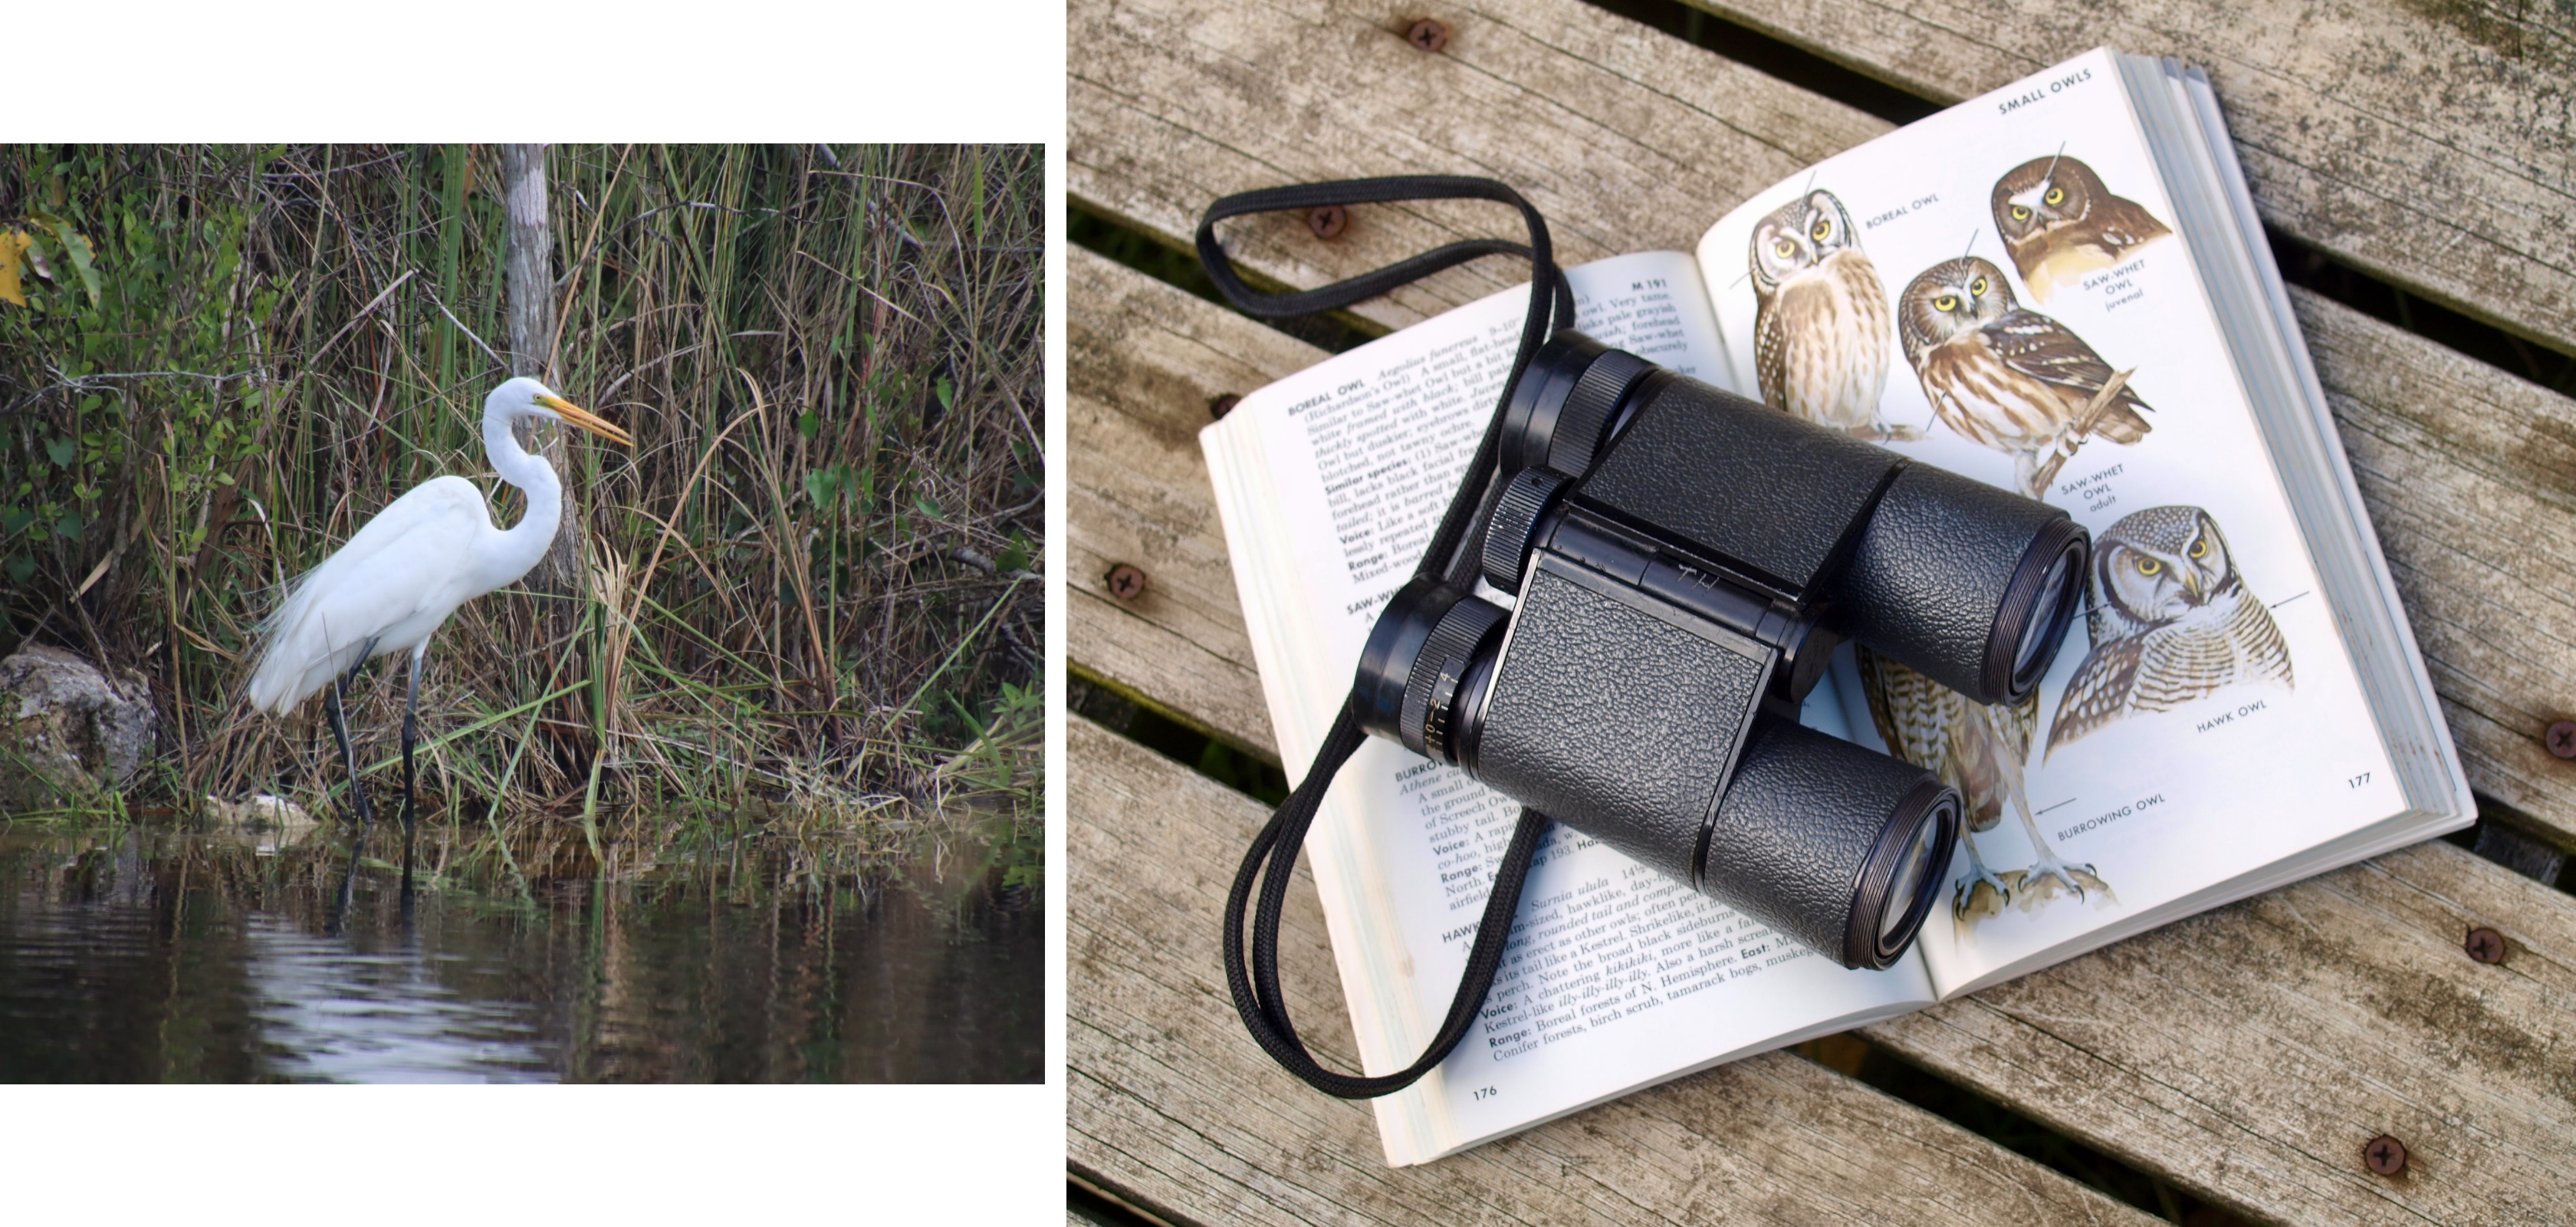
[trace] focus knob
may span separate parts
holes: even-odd
[[[1481,562],[1484,579],[1496,589],[1517,594],[1522,571],[1543,517],[1569,481],[1563,474],[1545,467],[1524,469],[1511,477],[1488,519]]]

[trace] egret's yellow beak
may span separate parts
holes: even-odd
[[[549,395],[540,395],[535,398],[536,403],[555,412],[566,422],[599,435],[621,445],[632,447],[632,439],[625,431],[603,419],[560,398]]]

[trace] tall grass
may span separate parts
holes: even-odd
[[[421,695],[423,807],[467,823],[782,796],[867,806],[874,797],[988,790],[1035,796],[1042,535],[1041,152],[1033,147],[555,146],[548,154],[559,329],[548,363],[556,390],[632,431],[632,453],[574,437],[566,531],[584,533],[589,575],[551,592],[531,580],[465,605],[432,642]],[[0,306],[0,647],[52,642],[148,676],[160,719],[159,752],[125,803],[145,807],[272,790],[316,802],[341,779],[319,701],[289,719],[250,716],[240,697],[259,622],[290,578],[324,558],[396,495],[441,472],[476,478],[509,524],[521,501],[485,467],[478,430],[482,397],[508,374],[499,150],[495,146],[0,147],[0,229],[34,243],[20,270],[27,304]],[[402,670],[380,662],[349,716],[376,795],[395,785]]]

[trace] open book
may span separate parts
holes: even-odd
[[[1967,993],[2184,916],[2471,823],[2473,802],[2204,76],[2171,62],[2098,50],[1822,162],[1717,220],[1693,255],[1643,252],[1569,269],[1583,331],[1605,344],[2069,511],[2094,534],[2086,610],[2032,701],[2017,709],[1979,707],[1848,644],[1802,711],[1805,723],[1924,765],[1961,789],[1971,812],[1938,910],[1907,957],[1887,971],[1851,971],[1561,825],[1540,852],[1480,1025],[1436,1072],[1375,1105],[1389,1163],[1420,1163],[1655,1082]],[[1525,287],[1466,305],[1257,391],[1202,436],[1283,761],[1301,773],[1327,732],[1379,607],[1410,574],[1497,401],[1524,316]],[[1336,782],[1307,844],[1367,1072],[1399,1069],[1426,1045],[1449,1004],[1517,810],[1463,774],[1372,738]],[[1958,763],[1947,749],[1968,720],[2011,752]]]

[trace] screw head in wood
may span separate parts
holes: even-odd
[[[1329,240],[1338,236],[1347,228],[1348,216],[1345,207],[1338,205],[1322,205],[1309,210],[1308,223],[1311,231],[1316,237]]]
[[[2552,724],[2546,732],[2544,740],[2549,752],[2560,759],[2576,759],[2576,720],[2562,720]]]
[[[1105,586],[1113,596],[1123,601],[1132,602],[1142,595],[1147,585],[1147,576],[1142,570],[1130,564],[1120,563],[1113,566],[1104,577]]]
[[[2363,1153],[2366,1165],[2372,1172],[2385,1177],[2395,1176],[2405,1169],[2407,1158],[2406,1146],[2392,1136],[2383,1134],[2373,1138],[2365,1145]]]
[[[2464,944],[2465,951],[2475,962],[2492,965],[2502,962],[2507,952],[2507,942],[2498,931],[2490,927],[2476,927],[2468,931]]]
[[[1444,24],[1434,20],[1425,19],[1414,22],[1405,36],[1410,44],[1427,53],[1437,53],[1445,47],[1449,32]]]
[[[1225,394],[1213,398],[1209,403],[1209,409],[1212,419],[1222,420],[1239,404],[1241,397],[1235,394]]]

